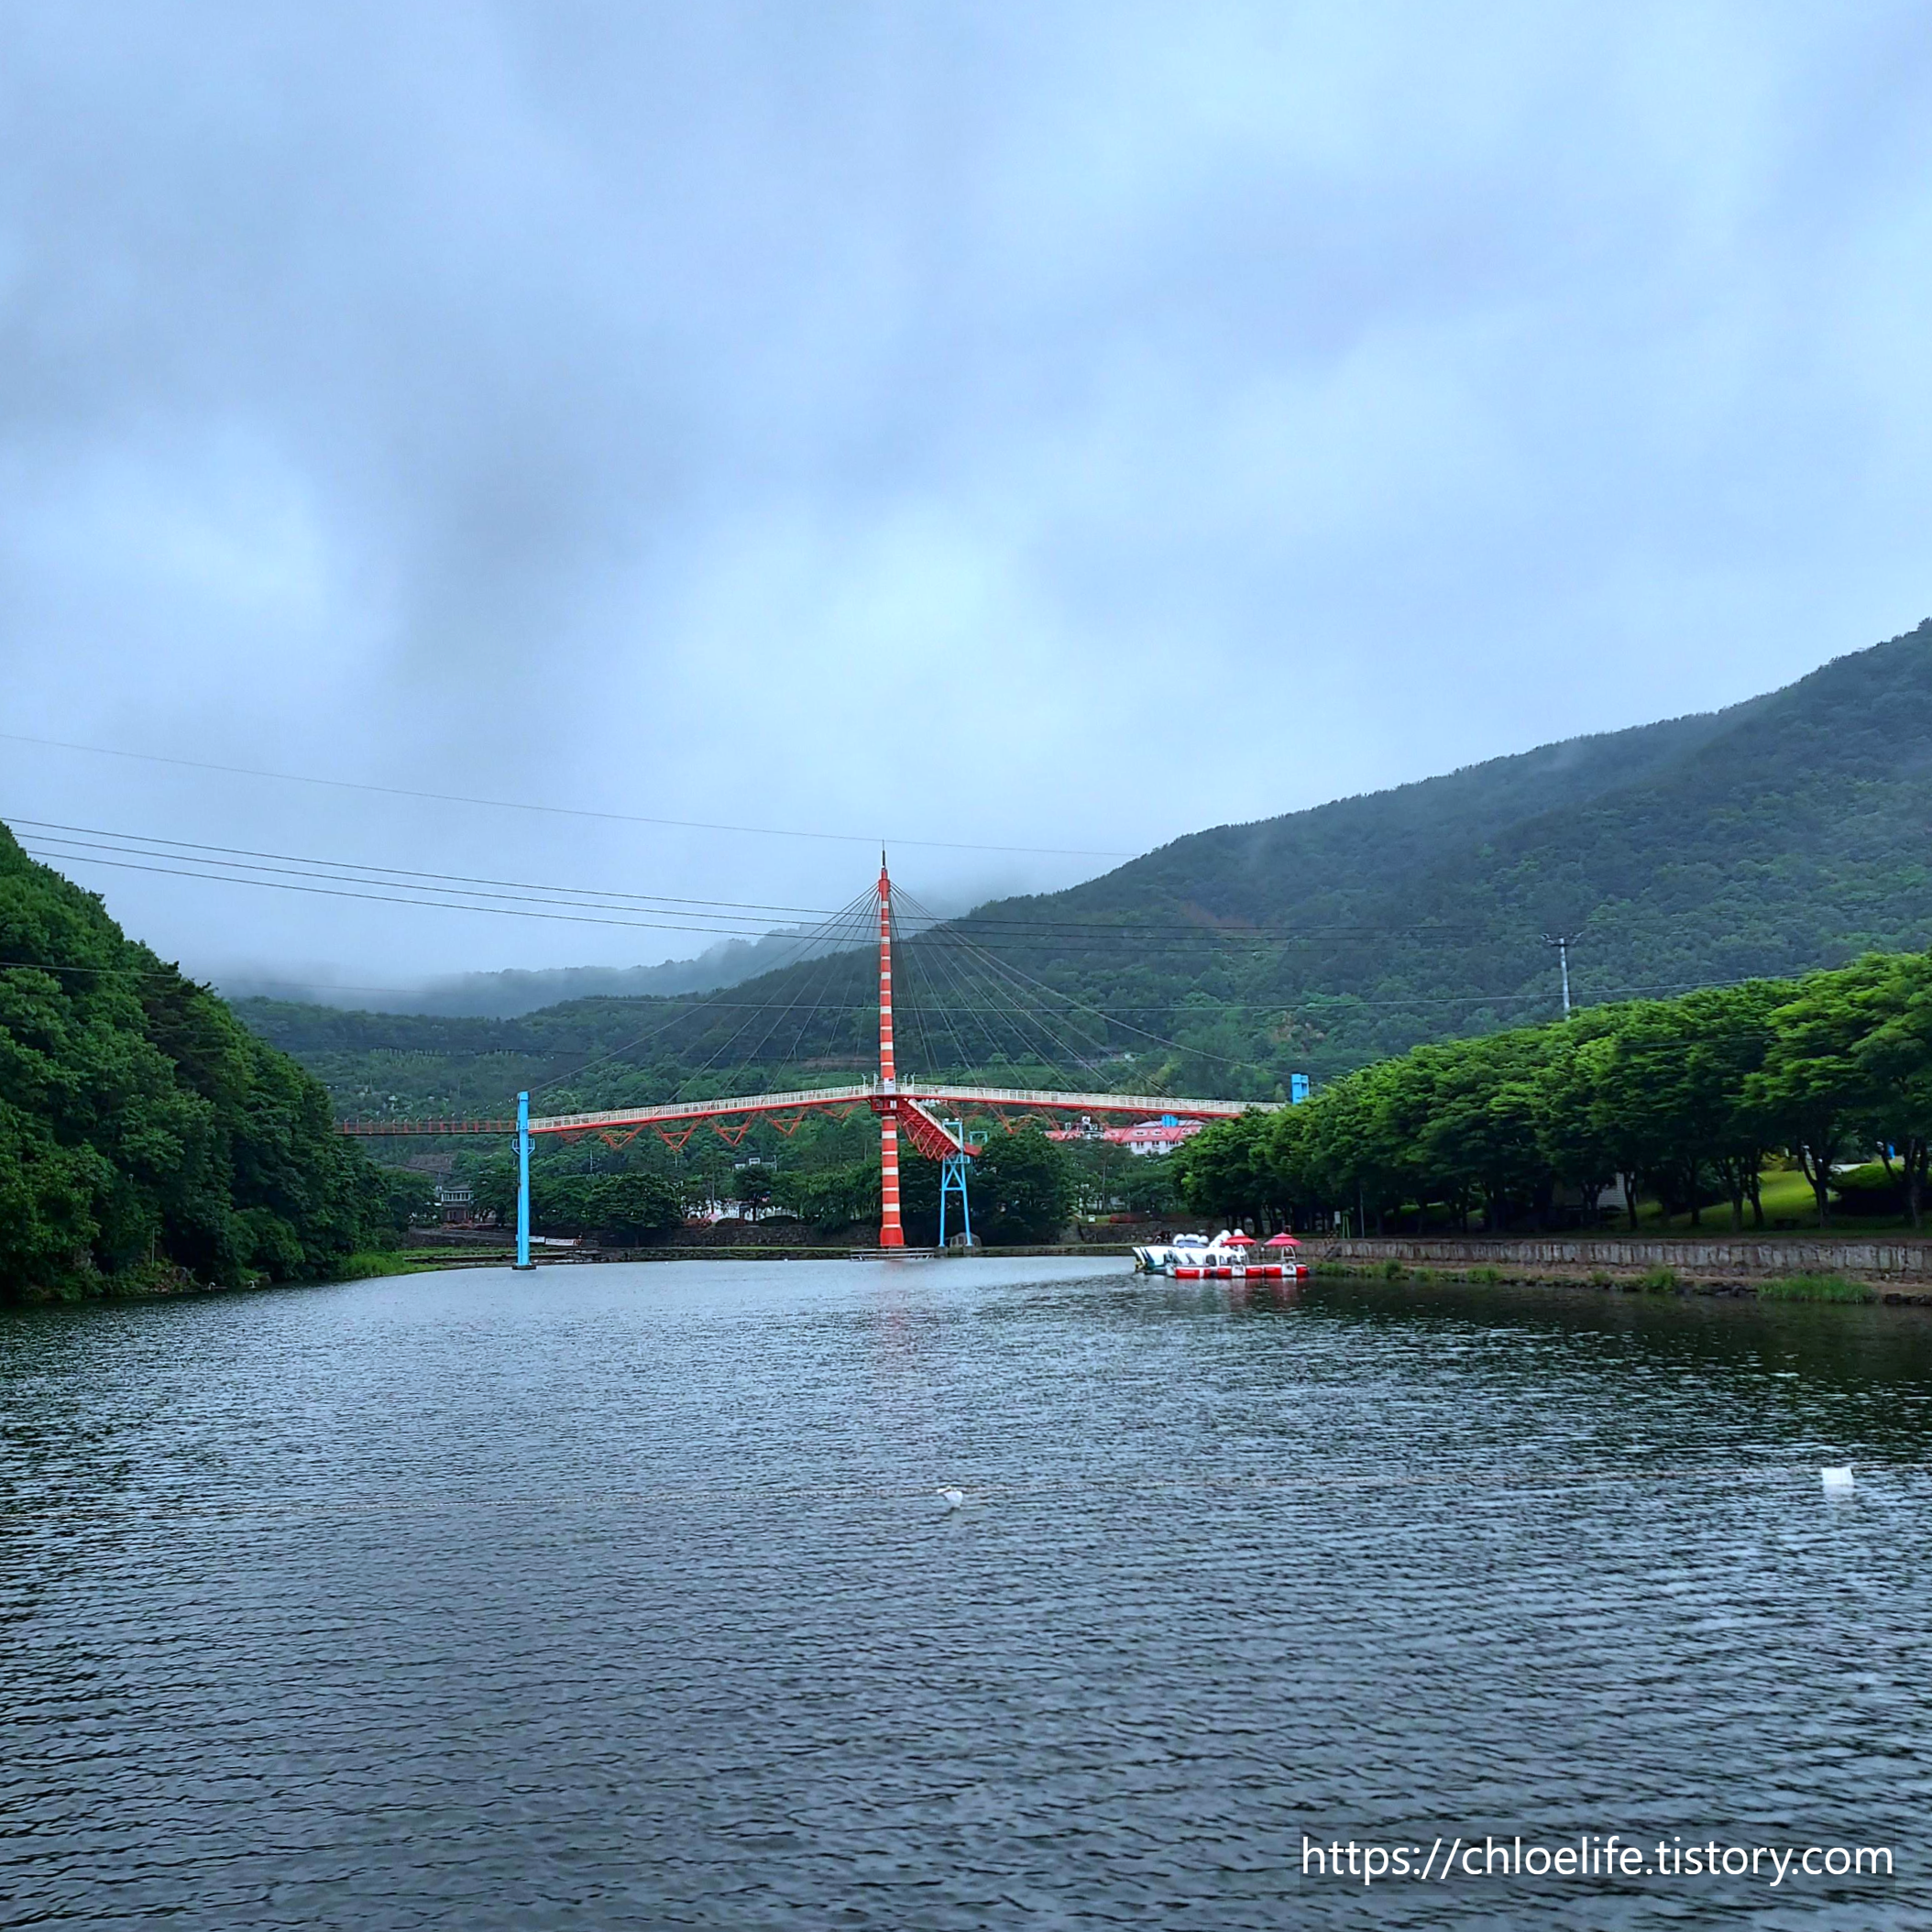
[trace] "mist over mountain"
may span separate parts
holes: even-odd
[[[1383,793],[1185,838],[1071,891],[981,907],[963,923],[1116,1015],[1154,997],[1202,998],[1231,1012],[1221,1044],[1236,1059],[1279,1064],[1282,1053],[1331,1071],[1427,1039],[1554,1014],[1561,999],[1551,936],[1571,934],[1575,990],[1587,1002],[1837,964],[1865,950],[1924,948],[1932,932],[1932,632],[1931,620],[1879,646],[1835,660],[1784,689],[1713,714],[1555,744]]]
[[[1570,741],[1300,813],[1191,835],[1066,892],[993,902],[902,942],[900,1055],[906,1072],[1020,1068],[1081,1086],[1115,1078],[1142,1091],[1271,1094],[1293,1070],[1328,1077],[1419,1042],[1554,1015],[1561,1009],[1553,936],[1571,937],[1575,996],[1583,1004],[1838,964],[1866,950],[1923,949],[1932,935],[1932,622],[1833,663],[1783,689],[1718,712]],[[481,1103],[509,1078],[554,1080],[587,1103],[617,1103],[701,1079],[764,1084],[804,1069],[863,1066],[877,1029],[872,967],[865,954],[845,951],[737,981],[725,999],[590,1000],[502,1021],[445,1022],[248,1004],[249,1022],[329,1077],[406,1104],[412,1081]]]
[[[429,980],[413,988],[374,989],[242,970],[217,976],[218,990],[231,1001],[261,1000],[401,1015],[511,1018],[565,1003],[593,999],[664,997],[723,989],[773,969],[791,955],[796,929],[778,930],[757,940],[725,939],[689,959],[629,968],[595,966],[471,972]]]

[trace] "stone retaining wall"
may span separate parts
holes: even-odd
[[[1932,1239],[1905,1237],[1744,1239],[1569,1237],[1474,1238],[1392,1236],[1368,1239],[1307,1240],[1301,1248],[1304,1259],[1365,1264],[1398,1261],[1415,1266],[1467,1268],[1485,1266],[1533,1267],[1564,1270],[1632,1272],[1666,1266],[1687,1277],[1772,1278],[1807,1274],[1839,1274],[1863,1280],[1932,1280]]]

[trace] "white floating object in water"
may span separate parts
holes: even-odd
[[[1848,1489],[1855,1487],[1853,1469],[1849,1466],[1828,1466],[1821,1469],[1822,1486],[1828,1489]]]
[[[942,1487],[937,1492],[944,1500],[949,1509],[956,1509],[962,1506],[965,1499],[963,1493],[957,1488]]]

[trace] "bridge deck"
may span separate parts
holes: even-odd
[[[890,1088],[872,1080],[840,1086],[664,1103],[550,1116],[531,1116],[532,1134],[570,1134],[744,1116],[864,1106],[890,1095],[917,1103],[923,1112],[938,1107],[1081,1114],[1181,1114],[1213,1120],[1234,1118],[1250,1111],[1275,1111],[1282,1103],[1230,1101],[1204,1098],[983,1087],[940,1081],[906,1080]],[[508,1135],[514,1131],[513,1121],[451,1120],[346,1122],[341,1131],[358,1137],[422,1135]]]
[[[942,1105],[1027,1111],[1150,1114],[1176,1114],[1208,1119],[1230,1119],[1250,1111],[1272,1111],[1283,1103],[1142,1095],[982,1087],[939,1081],[903,1080],[889,1089],[875,1080],[838,1087],[653,1104],[637,1107],[530,1119],[532,1133],[551,1133],[707,1118],[738,1114],[785,1113],[802,1109],[865,1105],[889,1093],[931,1107]]]

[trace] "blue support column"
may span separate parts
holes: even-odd
[[[530,1254],[530,1157],[532,1137],[529,1127],[529,1093],[523,1091],[518,1097],[516,1144],[518,1161],[517,1231],[515,1268],[525,1270],[532,1268]]]
[[[963,1150],[964,1134],[962,1122],[950,1121],[944,1124],[961,1143],[961,1151],[942,1157],[939,1223],[939,1244],[942,1250],[946,1245],[947,1205],[949,1194],[958,1192],[962,1229],[968,1248],[972,1245],[966,1173],[969,1157]]]

